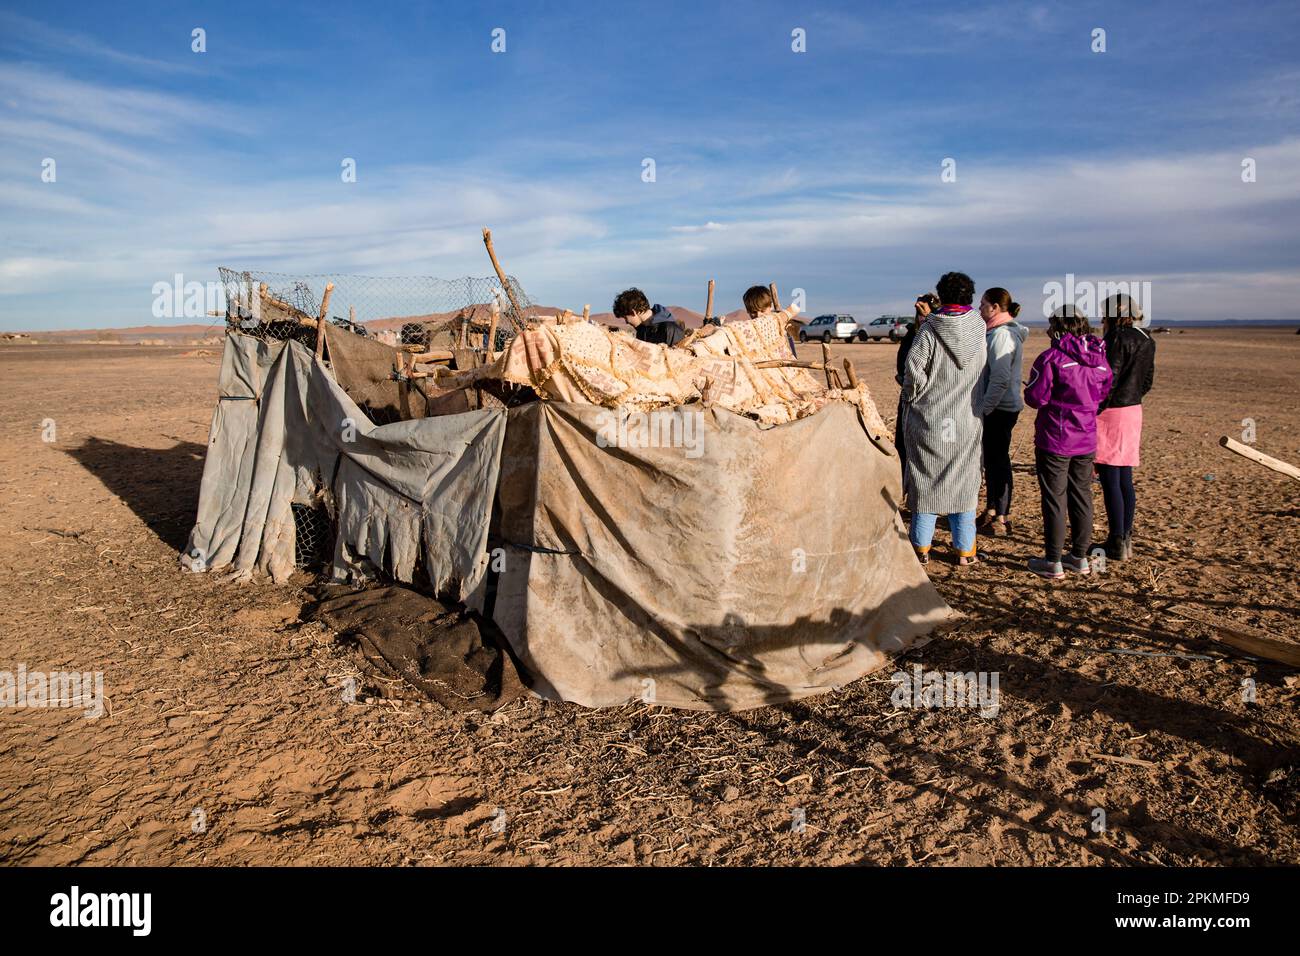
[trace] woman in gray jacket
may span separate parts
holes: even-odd
[[[987,290],[982,297],[979,310],[986,329],[987,366],[982,380],[983,390],[982,416],[983,420],[982,455],[987,495],[987,507],[980,524],[986,533],[996,536],[1007,535],[1010,529],[1009,517],[1013,487],[1013,475],[1010,451],[1012,433],[1024,404],[1021,393],[1023,346],[1028,330],[1014,321],[1021,309],[1005,288],[995,287]]]
[[[983,391],[981,378],[985,363],[984,323],[971,305],[974,294],[973,280],[961,273],[947,273],[939,280],[936,290],[943,305],[920,327],[906,361],[902,390],[907,409],[904,426],[908,460],[904,480],[911,517],[909,536],[920,561],[927,563],[938,515],[947,515],[959,565],[976,562],[975,517],[979,497]]]

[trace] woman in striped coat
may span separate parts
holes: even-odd
[[[973,306],[974,283],[963,273],[946,273],[939,281],[936,288],[942,305],[919,329],[906,362],[902,392],[908,407],[904,425],[908,459],[904,485],[911,516],[909,537],[921,563],[927,563],[938,515],[947,515],[959,565],[976,562],[975,519],[981,480],[982,398],[981,378],[986,364],[985,323]]]

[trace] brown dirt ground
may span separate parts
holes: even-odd
[[[0,859],[12,864],[1251,864],[1300,862],[1300,733],[1293,671],[1218,654],[1205,629],[1162,610],[1176,601],[1300,640],[1300,485],[1218,449],[1214,440],[1255,419],[1258,448],[1300,462],[1300,339],[1288,330],[1198,331],[1160,337],[1157,385],[1149,400],[1139,503],[1137,559],[1089,579],[1050,584],[1021,570],[1041,532],[1030,461],[1032,422],[1023,418],[1016,437],[1018,527],[1012,538],[986,541],[987,563],[958,572],[941,552],[930,571],[945,598],[968,616],[957,628],[905,660],[943,671],[998,670],[1003,704],[993,720],[964,709],[894,711],[886,669],[830,696],[738,714],[697,714],[636,706],[602,711],[521,698],[492,716],[453,714],[408,700],[345,703],[339,688],[349,676],[377,685],[318,625],[297,622],[310,580],[242,586],[174,570],[192,519],[215,388],[217,357],[179,357],[179,348],[0,347],[0,567],[7,592],[0,669],[103,670],[111,714],[94,721],[65,709],[0,710]],[[893,346],[835,346],[854,358],[888,418],[893,416]],[[1115,647],[1213,655],[1213,660],[1105,654]],[[55,419],[58,441],[42,443],[40,422]],[[1107,831],[1093,834],[1094,807],[1106,810]],[[1244,679],[1257,681],[1257,703],[1243,702]],[[1109,762],[1095,754],[1136,758],[1150,765]]]

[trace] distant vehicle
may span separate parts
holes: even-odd
[[[887,338],[892,342],[899,342],[906,334],[909,319],[899,316],[882,316],[872,321],[862,330],[859,337],[861,341],[866,342],[872,339],[878,341]]]
[[[853,316],[829,314],[818,316],[806,323],[799,333],[799,341],[819,340],[828,343],[834,339],[848,342],[859,336],[861,328]]]

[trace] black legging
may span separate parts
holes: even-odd
[[[995,409],[983,418],[982,454],[987,492],[987,508],[1001,517],[1010,514],[1013,485],[1013,474],[1010,452],[1011,436],[1020,413]]]
[[[1132,479],[1133,467],[1098,464],[1095,467],[1101,482],[1105,506],[1107,513],[1110,535],[1115,538],[1127,537],[1132,532],[1135,510],[1135,492]]]

